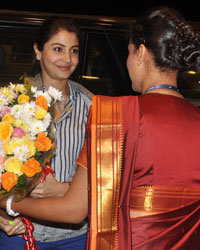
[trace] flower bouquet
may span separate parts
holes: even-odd
[[[13,84],[11,82],[9,86],[0,88],[0,199],[13,195],[15,200],[23,199],[28,193],[30,193],[40,180],[43,174],[43,169],[54,153],[54,143],[52,129],[51,129],[53,109],[53,103],[61,99],[62,95],[59,91],[52,87],[49,88],[48,91],[42,91],[33,86],[22,84]]]

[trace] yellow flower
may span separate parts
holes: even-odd
[[[21,170],[21,169],[23,165],[23,164],[19,159],[15,157],[13,157],[9,158],[7,161],[6,159],[4,166],[5,164],[5,170],[8,172],[12,172],[16,174],[18,176],[22,175],[24,173]]]
[[[27,93],[27,91],[26,87],[22,84],[17,84],[15,87],[15,92],[18,93],[19,93],[19,92],[23,94]]]
[[[4,149],[5,153],[9,155],[13,154],[13,150],[18,146],[27,145],[30,152],[28,153],[28,157],[32,157],[36,153],[36,149],[34,145],[34,141],[30,140],[25,136],[21,138],[15,138],[5,142],[4,145]]]
[[[31,82],[29,78],[28,77],[24,77],[24,84],[26,87],[26,89],[31,89]]]
[[[13,128],[9,122],[7,121],[3,121],[1,122],[0,123],[0,139],[2,139],[4,141],[9,140],[11,136],[13,129]]]
[[[14,126],[16,127],[20,127],[24,129],[25,132],[28,132],[29,127],[28,124],[24,123],[23,122],[22,120],[18,119],[17,118],[14,122]]]
[[[35,117],[40,120],[43,119],[44,119],[45,115],[46,117],[47,111],[46,110],[38,106],[37,107],[37,108],[35,112]]]
[[[9,155],[13,154],[13,149],[14,149],[13,145],[13,141],[11,140],[7,140],[9,141],[5,141],[4,144],[4,149],[5,153]]]
[[[5,87],[2,87],[1,90],[2,94],[3,94],[8,98],[9,102],[12,102],[15,98],[14,92],[13,91],[9,91],[11,90]]]
[[[10,155],[13,154],[13,149],[14,151],[15,147],[20,146],[24,144],[24,139],[22,138],[14,138],[10,140],[5,142],[4,145],[4,149],[5,153]]]
[[[13,116],[8,113],[2,118],[2,121],[8,121],[10,123],[14,124],[15,120],[14,116]]]
[[[21,104],[23,104],[29,102],[30,98],[28,95],[22,94],[20,95],[19,95],[18,99],[18,103]]]
[[[31,157],[35,155],[36,151],[36,149],[34,145],[34,141],[29,140],[27,139],[26,141],[26,138],[24,144],[27,145],[30,151],[28,154],[28,157]]]

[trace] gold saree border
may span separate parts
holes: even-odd
[[[199,200],[200,198],[200,189],[196,188],[176,186],[163,186],[152,185],[148,186],[144,186],[136,187],[131,190],[130,206],[131,214],[131,218],[150,215],[154,214],[163,213],[175,210],[181,208]]]
[[[118,209],[119,205],[120,185],[122,170],[122,140],[123,136],[122,121],[122,106],[120,98],[112,98],[100,96],[94,96],[92,100],[92,112],[91,135],[91,206],[90,245],[89,249],[94,250],[119,250],[118,237],[118,219],[119,213]]]

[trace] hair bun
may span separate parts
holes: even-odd
[[[200,46],[200,35],[194,30],[192,26],[187,23],[179,13],[171,9],[166,7],[156,8],[147,12],[143,15],[137,19],[131,30],[131,40],[138,49],[142,42],[153,54],[156,65],[164,70],[166,69],[183,71],[191,69],[199,70],[200,66],[199,50]]]
[[[200,73],[200,46],[199,48],[189,49],[185,52],[184,57],[184,61],[186,66],[186,70],[192,69],[198,71],[196,72]]]

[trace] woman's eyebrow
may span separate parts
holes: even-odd
[[[58,46],[66,47],[64,44],[60,43],[52,43],[51,46],[60,45]],[[78,45],[72,45],[71,48],[78,47],[80,46]]]

